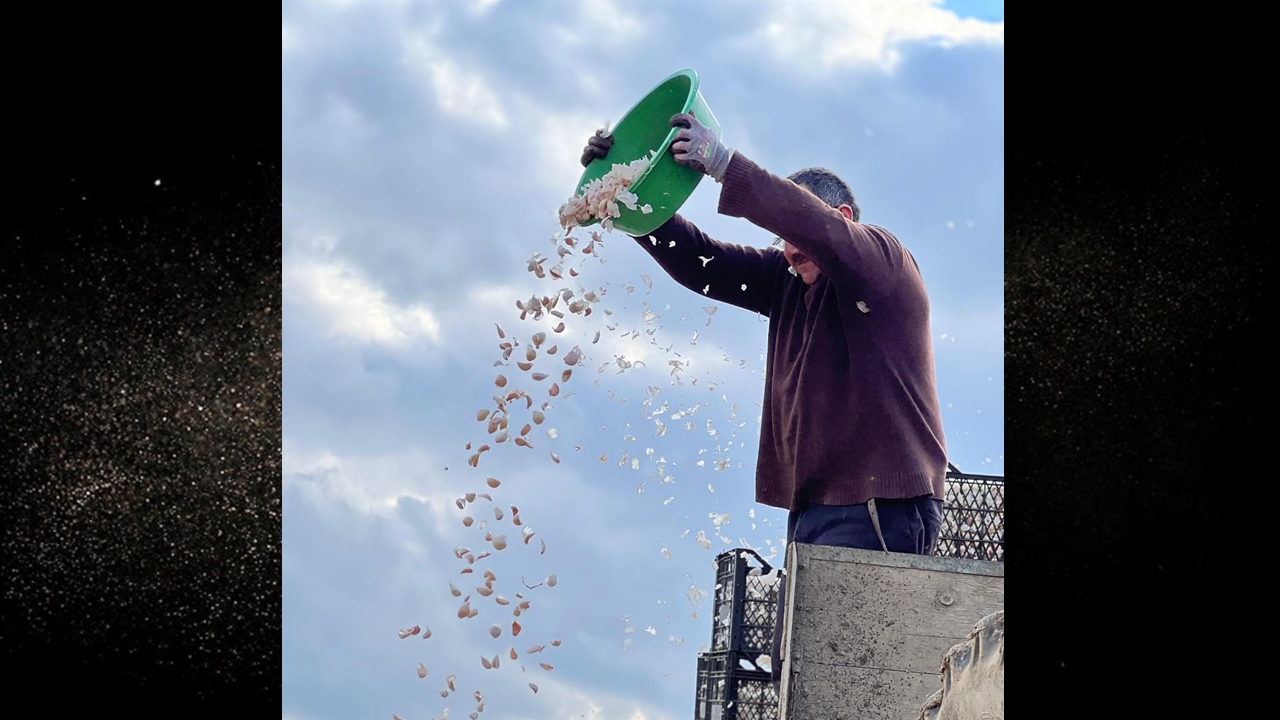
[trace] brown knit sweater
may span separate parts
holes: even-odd
[[[943,500],[947,457],[936,386],[927,293],[914,257],[884,228],[851,222],[804,188],[764,170],[740,153],[735,154],[725,174],[718,207],[720,214],[744,218],[793,244],[822,271],[813,287],[790,275],[782,252],[714,241],[678,214],[648,237],[634,238],[678,283],[716,300],[757,312],[768,318],[767,366],[756,480],[756,501],[791,511],[806,503],[841,505],[865,503],[869,498],[908,498],[927,494]]]

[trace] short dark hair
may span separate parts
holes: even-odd
[[[832,207],[837,208],[841,205],[848,205],[852,210],[852,220],[858,223],[860,219],[860,210],[853,193],[847,184],[834,173],[827,169],[818,167],[811,167],[799,170],[789,176],[789,180],[808,189],[818,197]]]

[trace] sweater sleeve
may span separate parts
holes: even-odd
[[[905,251],[897,239],[884,228],[849,221],[836,209],[831,207],[805,188],[766,171],[737,151],[729,163],[720,196],[719,213],[744,218],[756,225],[780,236],[814,262],[823,274],[843,285],[854,287],[859,298],[870,301],[884,297],[893,291],[902,273]]]
[[[774,283],[784,261],[778,249],[764,249],[721,242],[708,236],[686,219],[677,214],[648,236],[632,237],[678,283],[713,300],[733,305],[768,316]]]

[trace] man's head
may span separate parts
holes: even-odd
[[[859,223],[860,217],[860,209],[851,190],[845,182],[832,172],[824,168],[805,168],[790,175],[788,179],[807,189],[830,206],[835,208],[849,220]],[[805,284],[812,285],[820,275],[819,269],[799,250],[780,237],[783,253],[794,272]]]

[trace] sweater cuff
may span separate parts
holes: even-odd
[[[750,176],[753,170],[757,169],[754,163],[747,158],[740,152],[735,152],[731,158],[724,174],[718,208],[718,213],[733,217],[744,217],[749,208],[748,188],[750,187]]]

